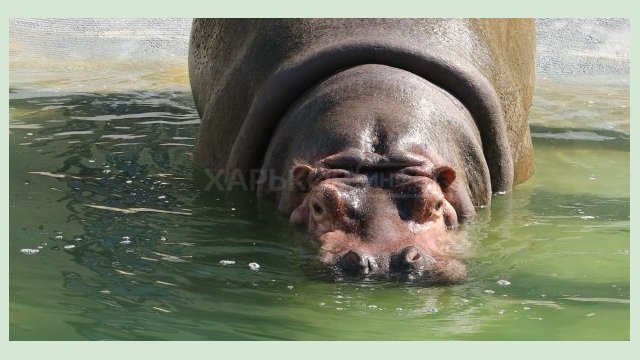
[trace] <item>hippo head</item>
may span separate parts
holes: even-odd
[[[286,176],[287,190],[272,191],[279,200],[279,209],[290,214],[291,222],[306,225],[318,244],[320,261],[343,274],[372,276],[402,274],[429,282],[457,282],[465,277],[465,268],[455,256],[463,242],[453,229],[462,221],[475,214],[474,203],[485,204],[485,198],[473,199],[471,193],[490,194],[488,177],[478,130],[470,113],[454,96],[417,75],[403,70],[381,65],[363,65],[337,72],[307,91],[289,107],[271,138],[267,152],[263,155],[262,172]],[[267,196],[271,187],[264,183],[258,195]]]
[[[324,167],[329,161],[324,161],[315,166],[295,164],[290,173],[290,182],[293,186],[293,203],[297,204],[290,217],[290,221],[297,224],[306,225],[319,249],[319,258],[322,263],[344,275],[355,276],[399,275],[430,282],[458,282],[466,276],[464,266],[451,255],[451,248],[454,243],[455,233],[451,230],[458,225],[456,212],[445,196],[455,179],[456,173],[452,168],[445,166],[434,167],[420,166],[403,167],[387,163],[348,170]]]

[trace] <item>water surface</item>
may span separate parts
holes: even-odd
[[[160,65],[153,71],[123,69],[133,76],[123,81],[122,73],[95,75],[95,62],[67,77],[13,72],[10,90],[10,289],[10,339],[15,340],[315,340],[330,339],[359,340],[629,340],[629,92],[626,77],[556,77],[539,79],[530,121],[535,149],[535,175],[508,195],[494,197],[491,209],[480,210],[478,218],[464,228],[471,243],[468,282],[453,286],[425,287],[399,282],[365,281],[332,282],[320,279],[307,265],[310,257],[303,245],[306,235],[288,224],[272,203],[256,201],[255,194],[207,192],[193,182],[192,150],[199,121],[187,86],[185,67]],[[248,267],[253,262],[261,266],[257,271]],[[222,266],[220,260],[236,261]]]

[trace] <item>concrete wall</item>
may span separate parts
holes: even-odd
[[[132,58],[173,60],[177,63],[186,63],[189,36],[191,25],[191,19],[13,19],[9,21],[10,47],[10,60],[30,58],[72,59],[123,59]],[[565,74],[627,74],[629,70],[629,21],[625,19],[538,19],[537,23],[538,41],[538,56],[537,67],[540,75]]]
[[[629,74],[629,54],[630,38],[629,21],[625,19],[537,19],[537,53],[537,73],[544,74]]]

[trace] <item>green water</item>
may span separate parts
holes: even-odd
[[[274,204],[256,201],[254,194],[204,192],[193,182],[191,156],[198,120],[190,95],[183,85],[172,90],[149,87],[141,91],[79,91],[59,80],[44,87],[15,85],[10,88],[10,317],[9,327],[11,340],[255,340],[311,340],[334,339],[357,340],[628,340],[630,323],[629,198],[629,89],[625,79],[605,78],[539,79],[531,121],[536,157],[536,175],[506,196],[495,197],[491,209],[480,210],[478,219],[464,227],[471,244],[467,258],[469,281],[460,285],[425,288],[411,284],[375,281],[327,282],[309,267],[304,234],[288,225],[285,217],[276,213]],[[251,261],[260,264],[258,272],[248,268]],[[234,260],[234,265],[221,266],[219,260]],[[508,280],[510,285],[499,285],[497,280]]]

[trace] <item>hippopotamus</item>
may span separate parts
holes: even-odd
[[[189,73],[194,100],[202,121],[193,154],[195,163],[208,171],[222,171],[228,183],[257,176],[257,196],[274,200],[292,222],[308,229],[322,265],[344,275],[362,276],[406,274],[415,279],[437,282],[461,282],[466,276],[465,264],[456,256],[457,226],[474,217],[478,208],[490,206],[492,195],[506,193],[533,174],[533,149],[528,124],[535,74],[535,27],[532,19],[194,19],[189,52]]]

